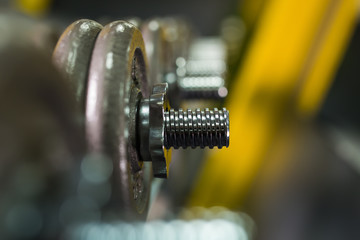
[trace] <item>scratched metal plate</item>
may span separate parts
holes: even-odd
[[[53,52],[53,61],[55,65],[64,75],[69,81],[81,109],[84,110],[85,105],[86,87],[88,75],[88,71],[90,64],[92,53],[97,36],[103,27],[100,24],[91,20],[83,19],[75,22],[68,27],[61,36]]]
[[[87,92],[86,111],[86,134],[90,152],[104,154],[113,161],[113,173],[111,178],[112,192],[110,203],[106,207],[108,214],[117,214],[126,219],[144,218],[147,212],[150,184],[152,172],[150,163],[142,163],[138,152],[139,140],[136,134],[137,110],[140,99],[148,96],[146,73],[146,60],[144,45],[140,31],[130,23],[123,21],[118,21],[105,26],[97,38],[90,66]]]

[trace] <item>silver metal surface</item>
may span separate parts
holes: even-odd
[[[141,139],[140,148],[140,153],[144,161],[152,161],[153,173],[155,177],[163,178],[167,178],[171,159],[171,146],[176,149],[180,147],[185,148],[190,147],[194,148],[198,147],[203,148],[207,146],[212,149],[215,145],[220,149],[224,146],[229,147],[229,112],[224,108],[221,110],[216,109],[212,110],[207,109],[203,110],[198,109],[194,111],[188,109],[185,113],[181,108],[177,111],[171,109],[167,98],[168,84],[163,83],[154,85],[151,96],[147,99],[143,98],[139,106],[139,115],[138,122]]]
[[[60,71],[69,81],[77,100],[83,112],[85,109],[85,105],[86,89],[88,74],[92,53],[95,43],[97,37],[102,28],[100,24],[92,20],[82,19],[84,20],[79,20],[70,25],[64,32],[60,38],[53,52],[53,61],[55,65]]]
[[[171,158],[171,150],[165,149],[164,146],[164,112],[170,108],[166,94],[168,86],[165,82],[154,86],[151,96],[147,99],[142,99],[139,108],[139,130],[141,138],[140,149],[141,156],[144,161],[152,161],[153,173],[155,177],[162,178],[167,178],[169,166]]]
[[[130,23],[123,21],[117,21],[105,26],[97,38],[90,66],[87,92],[86,113],[86,133],[89,144],[89,151],[106,155],[113,163],[113,173],[111,178],[112,188],[111,200],[107,207],[109,215],[118,214],[126,218],[145,217],[148,201],[151,176],[151,163],[142,163],[138,151],[139,140],[136,132],[137,112],[140,99],[147,98],[146,59],[144,46],[140,31]]]
[[[171,150],[164,148],[164,112],[169,110],[170,106],[167,97],[167,91],[168,85],[165,83],[162,84],[158,84],[154,86],[153,91],[149,99],[149,105],[150,113],[149,122],[150,126],[149,133],[149,147],[151,159],[152,160],[153,172],[155,177],[166,178],[168,175],[169,167],[171,159]]]
[[[172,109],[164,112],[165,123],[164,138],[164,145],[167,150],[173,147],[176,149],[180,147],[185,148],[190,147],[194,148],[197,147],[204,148],[207,146],[211,149],[216,145],[220,150],[223,146],[228,147],[229,145],[229,113],[224,107],[221,111],[214,107],[214,111],[207,108],[204,110],[197,109],[194,111],[190,110],[184,111],[180,109],[176,111]]]

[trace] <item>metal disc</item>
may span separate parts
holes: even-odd
[[[141,162],[138,149],[139,143],[139,138],[136,134],[137,122],[137,108],[142,97],[148,97],[146,70],[146,60],[144,45],[140,31],[130,23],[123,21],[118,21],[105,26],[98,36],[93,53],[89,73],[86,108],[86,131],[90,152],[103,154],[113,161],[113,173],[111,178],[112,188],[112,194],[110,204],[106,207],[112,215],[116,213],[122,217],[128,219],[138,218],[146,215],[149,195],[149,186],[151,179],[151,165]]]
[[[68,27],[61,36],[57,44],[53,53],[53,61],[55,65],[65,76],[70,82],[77,100],[82,110],[83,110],[85,105],[86,87],[89,67],[92,54],[96,39],[103,26],[92,20],[83,19],[75,22]]]

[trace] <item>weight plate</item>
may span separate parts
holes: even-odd
[[[61,36],[53,52],[53,61],[55,65],[65,76],[70,82],[77,100],[82,110],[83,110],[85,106],[86,84],[87,84],[88,70],[92,54],[96,39],[103,26],[92,20],[83,19],[75,22],[68,27]]]
[[[146,57],[143,40],[140,31],[133,25],[125,21],[117,21],[105,26],[97,38],[92,57],[89,73],[86,108],[86,132],[90,152],[103,154],[113,161],[113,173],[111,178],[112,188],[111,200],[107,208],[112,214],[116,213],[125,219],[145,217],[147,210],[151,177],[151,163],[142,163],[138,152],[139,140],[136,133],[137,123],[137,108],[142,97],[148,97],[146,70]]]

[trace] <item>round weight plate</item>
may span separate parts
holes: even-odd
[[[138,152],[139,140],[136,134],[137,110],[140,99],[148,96],[146,73],[146,56],[142,37],[140,31],[130,23],[123,21],[117,21],[105,26],[97,38],[92,57],[89,73],[86,108],[86,131],[90,152],[104,154],[113,161],[112,188],[111,201],[107,208],[112,214],[116,213],[127,219],[146,215],[149,195],[149,187],[152,173],[150,163],[142,163]]]
[[[67,77],[70,82],[77,100],[82,110],[85,108],[86,84],[87,84],[88,70],[95,42],[98,35],[102,28],[100,24],[95,21],[83,19],[84,20],[79,20],[70,25],[63,33],[58,42],[53,53],[53,61],[56,67]]]

